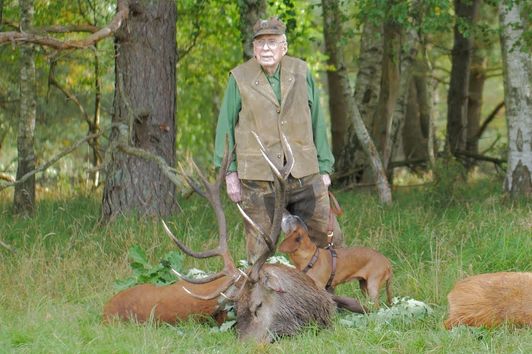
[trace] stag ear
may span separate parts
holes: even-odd
[[[281,278],[276,275],[272,272],[268,272],[261,280],[264,287],[278,293],[284,293],[286,292],[282,283],[282,282]]]

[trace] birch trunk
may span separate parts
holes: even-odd
[[[515,3],[509,8],[502,1],[499,7],[499,13],[501,28],[501,46],[503,62],[505,100],[508,131],[508,163],[504,186],[504,190],[513,198],[525,198],[529,200],[532,198],[532,74],[532,63],[529,51],[517,42],[524,37],[523,28],[526,28],[526,23],[523,3]]]
[[[168,0],[156,1],[129,1],[130,15],[128,19],[116,34],[116,48],[115,71],[116,82],[114,103],[113,128],[110,140],[110,150],[106,158],[107,174],[102,203],[102,219],[106,221],[118,215],[134,212],[140,215],[153,216],[163,216],[171,214],[177,210],[175,186],[165,175],[155,162],[124,154],[117,149],[119,145],[136,147],[163,158],[169,166],[175,166],[175,141],[176,133],[175,120],[176,98],[176,20],[177,14],[175,2]]]
[[[20,53],[20,113],[17,142],[18,162],[16,178],[19,179],[27,173],[35,169],[34,135],[36,119],[36,98],[35,94],[36,90],[36,75],[33,45],[21,46]],[[34,175],[24,182],[16,185],[14,193],[14,213],[28,215],[33,213],[35,206],[35,177]],[[34,11],[33,4],[33,0],[21,0],[20,5],[21,23],[20,21],[21,30],[26,31],[30,29]]]

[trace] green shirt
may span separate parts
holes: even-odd
[[[229,135],[229,149],[231,152],[235,144],[234,137],[234,131],[239,115],[241,108],[241,96],[235,78],[230,75],[218,119],[215,142],[214,161],[216,167],[220,167],[224,152],[225,144],[225,137]],[[309,71],[307,78],[308,102],[311,113],[312,125],[314,140],[318,155],[318,161],[319,169],[321,174],[331,174],[333,170],[334,158],[330,149],[327,139],[326,129],[319,99],[319,92]],[[269,76],[265,74],[279,102],[281,99],[280,76],[280,68],[279,66],[273,76]],[[237,170],[236,161],[232,161],[228,169],[232,172]]]

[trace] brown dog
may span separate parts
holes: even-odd
[[[373,249],[364,247],[342,248],[335,249],[336,255],[336,266],[335,273],[331,281],[330,280],[333,268],[332,255],[328,249],[319,248],[310,240],[306,226],[300,218],[286,213],[283,217],[282,228],[286,236],[279,248],[280,252],[287,253],[298,270],[305,271],[313,279],[317,286],[324,288],[330,283],[329,288],[333,289],[338,285],[358,278],[363,295],[370,297],[377,307],[379,306],[379,291],[382,285],[386,284],[387,301],[390,305],[392,296],[391,290],[392,268],[390,261],[384,256]],[[308,267],[314,257],[316,263]]]

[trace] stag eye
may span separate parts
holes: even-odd
[[[259,310],[262,306],[262,302],[258,304],[255,309],[254,314],[256,317]]]

